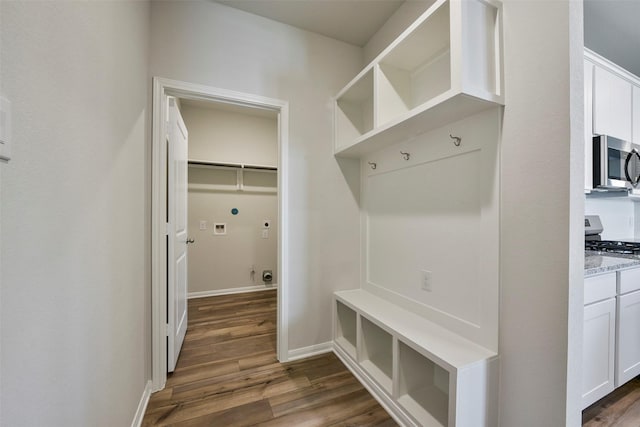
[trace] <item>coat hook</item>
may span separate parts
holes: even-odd
[[[374,162],[368,162],[368,163],[371,167],[371,169],[375,170],[377,168],[377,164]]]
[[[454,145],[456,146],[460,146],[461,142],[461,137],[453,136],[450,133],[450,138],[454,140]]]
[[[410,158],[410,153],[406,152],[400,151],[401,155],[403,156],[404,160],[409,160]]]

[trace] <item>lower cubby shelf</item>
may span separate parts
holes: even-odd
[[[443,426],[448,426],[449,393],[449,373],[433,362],[403,343],[399,343],[399,372],[398,401],[412,417],[421,422],[426,420],[426,425]]]
[[[337,344],[341,346],[344,351],[352,357],[356,358],[357,334],[356,330],[357,326],[357,321],[356,312],[345,305],[337,302],[336,307],[336,327],[335,340]]]
[[[364,370],[388,393],[392,394],[392,335],[364,317],[361,317],[361,332],[362,340],[360,356],[360,363]]]
[[[334,350],[356,376],[401,425],[435,427],[488,427],[496,425],[495,414],[495,401],[497,393],[497,354],[451,332],[417,315],[363,290],[335,292],[335,309]]]

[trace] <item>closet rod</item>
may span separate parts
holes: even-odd
[[[261,165],[244,164],[240,163],[219,162],[215,162],[196,160],[191,160],[191,159],[187,161],[189,165],[197,166],[214,167],[225,168],[242,169],[246,169],[268,171],[277,171],[277,167]]]

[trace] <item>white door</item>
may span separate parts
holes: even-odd
[[[176,99],[168,96],[167,151],[168,173],[167,192],[168,235],[167,276],[168,334],[167,369],[169,373],[174,371],[187,329],[187,182],[187,163],[188,133],[176,104]]]

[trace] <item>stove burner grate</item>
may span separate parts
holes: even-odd
[[[615,241],[585,241],[585,249],[588,250],[604,252],[623,254],[636,255],[640,255],[640,243],[627,242]]]

